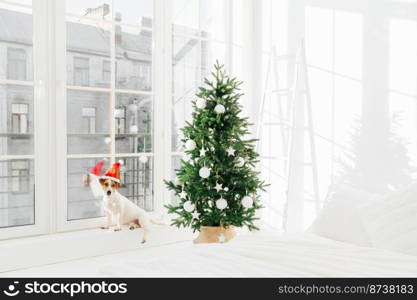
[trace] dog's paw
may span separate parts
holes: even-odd
[[[115,228],[114,231],[121,231],[123,229],[121,228]]]
[[[101,226],[100,228],[104,230],[109,229],[109,227],[107,226]]]

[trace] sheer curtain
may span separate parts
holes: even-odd
[[[259,129],[262,176],[271,185],[264,195],[266,209],[263,213],[264,223],[269,226],[292,231],[302,230],[308,227],[327,201],[331,201],[333,193],[347,188],[382,195],[397,190],[411,183],[416,176],[417,138],[417,1],[345,0],[264,0],[259,3],[262,7],[262,61],[263,108],[259,108]],[[309,85],[305,91],[311,100],[312,122],[308,122],[308,99],[294,92],[295,72],[304,70],[296,55],[305,43],[305,69]],[[295,139],[299,141],[296,147],[300,157],[294,162],[291,157],[290,141]],[[294,130],[294,115],[303,122],[303,130]],[[292,189],[300,192],[293,194],[287,192]],[[291,171],[297,173],[289,181]],[[296,213],[287,213],[295,207]],[[297,106],[300,101],[307,104]],[[315,164],[317,171],[312,170]]]

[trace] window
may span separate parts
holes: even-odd
[[[14,103],[13,105],[12,103],[12,116],[11,114],[12,122],[12,132],[15,133],[19,133],[23,134],[28,132],[28,104],[18,104]]]
[[[87,58],[74,57],[74,85],[77,86],[88,86],[89,84],[89,71],[90,73],[89,59]]]
[[[35,146],[45,149],[38,136],[34,135],[35,127],[41,126],[42,122],[34,118],[33,111],[34,103],[40,100],[42,89],[38,89],[39,93],[35,93],[34,81],[34,64],[36,53],[42,53],[42,45],[34,40],[33,36],[34,24],[34,17],[32,13],[31,0],[22,5],[12,1],[0,1],[0,20],[2,33],[0,40],[1,57],[0,62],[0,229],[0,239],[8,238],[30,234],[39,234],[44,232],[40,227],[47,218],[41,218],[42,212],[41,203],[44,195],[42,190],[45,186],[43,180],[39,178],[37,190],[35,194],[35,176],[42,170],[42,166],[35,168]],[[41,111],[37,114],[43,118],[45,112]],[[26,138],[19,138],[22,134]]]
[[[126,121],[126,111],[125,107],[119,107],[115,109],[115,127],[116,125],[115,132],[117,134],[123,134],[125,133]]]
[[[151,70],[150,65],[149,65],[146,63],[138,63],[138,67],[139,71],[138,72],[139,76],[139,80],[144,90],[146,90],[150,89],[151,79]]]
[[[90,134],[94,134],[96,131],[96,108],[94,107],[84,107],[82,110],[83,122],[85,130],[86,133]]]
[[[179,168],[181,158],[183,157],[182,134],[181,129],[191,117],[192,111],[191,103],[195,98],[197,87],[202,84],[205,77],[209,75],[216,60],[226,65],[228,72],[234,73],[234,66],[231,58],[233,42],[231,38],[235,33],[232,28],[231,19],[227,12],[232,12],[241,1],[201,1],[185,0],[183,1],[173,1],[171,7],[172,23],[172,51],[171,55],[172,71],[172,85],[171,89],[172,95],[171,107],[172,111],[171,129],[171,163],[172,177],[175,170]],[[244,25],[237,20],[236,24]]]
[[[103,61],[102,72],[102,80],[105,82],[110,82],[111,76],[111,65],[110,61],[106,60]]]
[[[7,51],[7,61],[8,65],[7,72],[7,78],[11,80],[19,80],[23,81],[26,80],[26,52],[24,49],[14,48],[8,48]]]
[[[32,1],[12,1],[0,0],[0,22],[6,34],[0,40],[0,48],[5,56],[0,65],[0,239],[49,232],[95,227],[103,221],[102,199],[96,199],[89,188],[84,185],[82,179],[98,161],[105,160],[104,172],[112,163],[120,160],[124,162],[121,172],[123,183],[121,193],[148,211],[158,211],[169,198],[162,179],[168,179],[172,161],[181,157],[182,149],[179,140],[179,130],[190,115],[193,96],[198,86],[209,72],[216,58],[228,64],[232,64],[230,38],[231,20],[225,11],[232,12],[231,1],[216,0],[212,1],[176,0],[166,6],[161,7],[162,1],[142,0],[135,1],[125,0],[82,0],[33,1],[35,8],[32,16]],[[48,174],[49,164],[57,164],[57,174]],[[52,182],[56,187],[56,194],[51,196],[49,186]],[[50,94],[49,87],[54,87],[55,95]],[[50,209],[49,203],[53,203],[56,211]],[[50,32],[48,26],[54,26],[54,33]],[[52,126],[56,134],[49,134]],[[161,8],[154,12],[154,6]],[[166,54],[165,49],[173,50]]]
[[[93,4],[90,2],[67,0],[67,41],[66,45],[67,71],[71,69],[72,59],[74,66],[74,84],[67,78],[66,107],[66,126],[67,147],[65,155],[67,170],[61,174],[67,191],[67,197],[61,205],[61,210],[65,211],[64,215],[63,226],[84,226],[85,222],[98,223],[103,215],[99,199],[95,199],[89,188],[84,186],[80,178],[90,170],[98,160],[107,159],[106,166],[121,159],[125,162],[122,168],[123,186],[121,192],[147,210],[153,210],[153,161],[154,157],[153,138],[153,94],[151,76],[153,49],[153,0],[131,2],[122,0],[104,1]],[[144,69],[138,68],[138,61],[146,65]],[[142,156],[147,158],[147,163],[140,162]],[[84,17],[85,10],[89,12],[89,18]]]
[[[11,179],[11,186],[12,192],[17,193],[28,193],[29,191],[29,162],[25,160],[20,160],[18,161],[12,161],[11,164],[11,169],[12,167],[11,174],[12,178]]]

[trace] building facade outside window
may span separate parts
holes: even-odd
[[[126,132],[125,127],[126,129],[126,108],[124,107],[117,107],[115,110],[115,133],[118,134],[125,134]]]
[[[26,51],[23,49],[9,47],[7,50],[7,78],[10,80],[18,80],[22,81],[26,80]]]
[[[103,82],[109,82],[111,79],[111,66],[110,61],[106,60],[103,60],[102,73],[102,78]]]
[[[13,193],[28,193],[30,189],[29,186],[29,164],[27,160],[17,160],[11,162],[11,189]]]
[[[79,86],[88,86],[89,84],[89,71],[90,69],[89,64],[89,60],[88,58],[74,57],[74,85]]]
[[[12,106],[11,122],[12,130],[13,133],[18,133],[23,134],[28,132],[28,104],[17,103],[13,103]]]
[[[96,108],[94,107],[85,107],[82,109],[83,123],[85,125],[83,125],[85,132],[86,133],[90,134],[94,134],[96,131]]]

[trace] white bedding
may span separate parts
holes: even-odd
[[[239,236],[234,240],[225,244],[204,244],[194,245],[190,243],[180,247],[151,248],[113,255],[99,257],[80,261],[54,265],[47,268],[34,269],[30,272],[9,274],[15,276],[88,276],[111,277],[247,277],[376,277],[417,277],[417,257],[379,249],[356,246],[324,238],[311,234],[283,235],[260,233]]]

